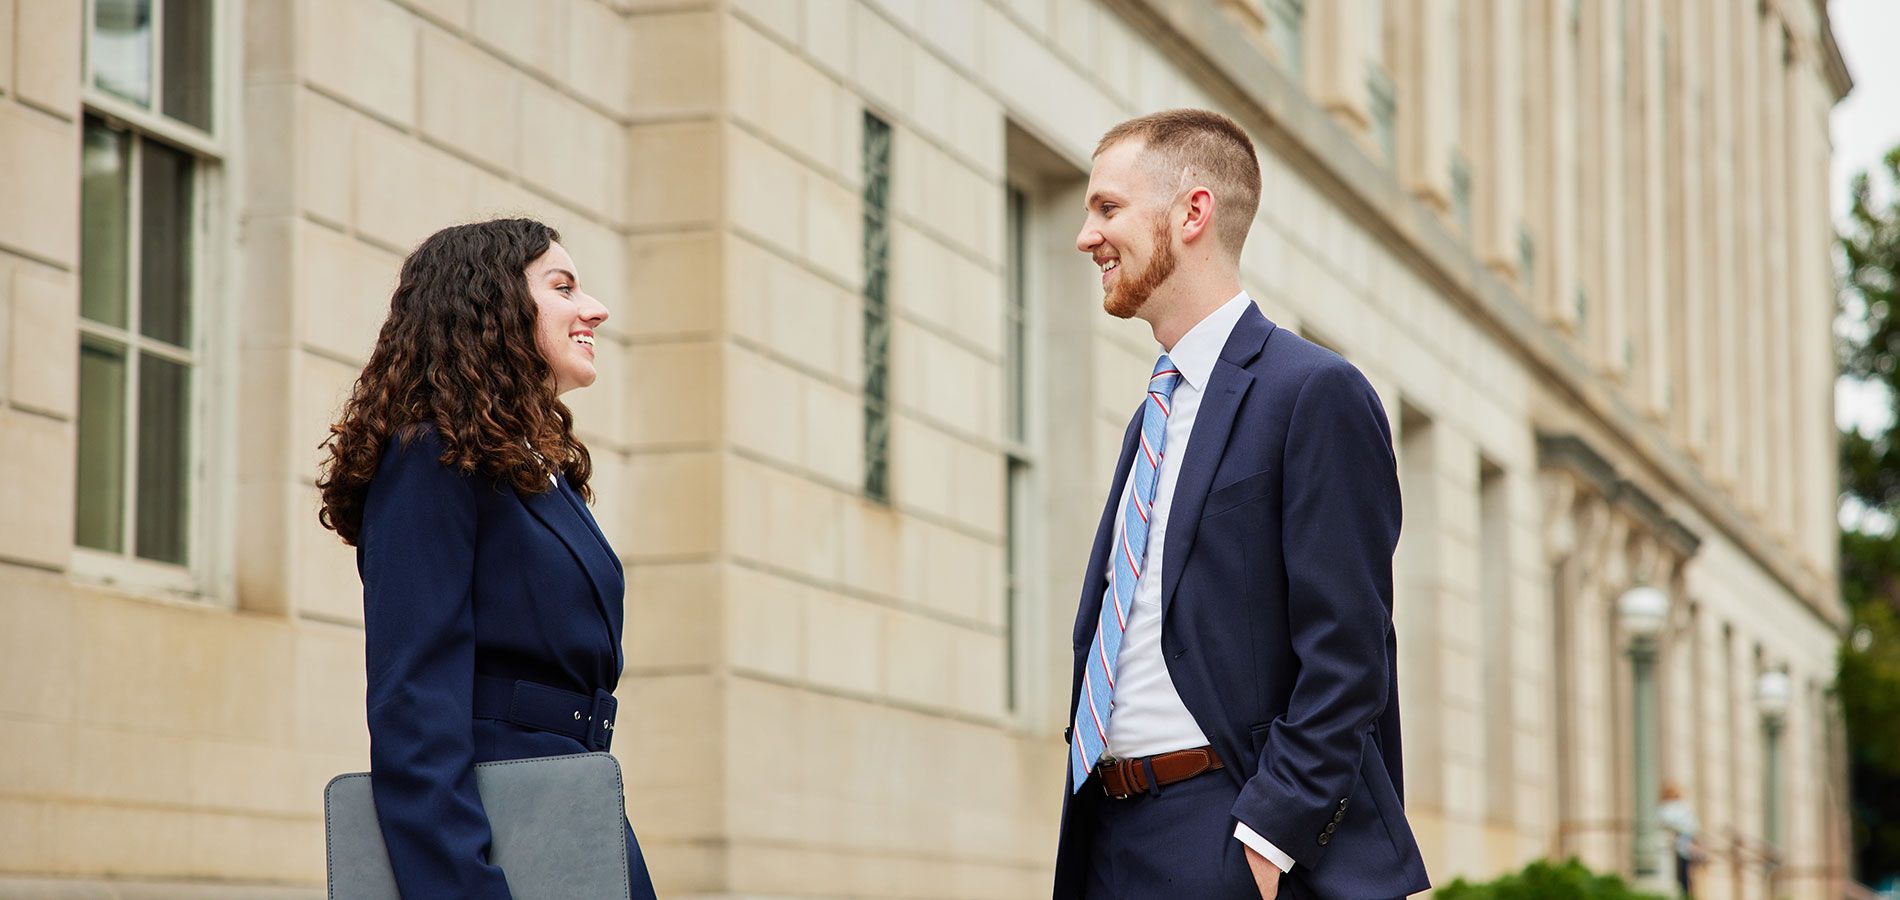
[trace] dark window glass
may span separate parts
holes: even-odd
[[[186,366],[148,354],[140,357],[137,456],[136,552],[139,557],[183,565],[186,561],[188,509],[188,440],[190,416],[190,371]]]
[[[190,292],[192,240],[192,178],[194,163],[192,156],[151,141],[144,141],[141,150],[142,162],[140,251],[141,289],[140,330],[145,336],[181,347],[187,346],[190,332]]]
[[[127,364],[124,348],[99,339],[82,336],[80,348],[80,394],[77,442],[76,540],[82,546],[117,552],[123,549]]]

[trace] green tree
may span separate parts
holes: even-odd
[[[1900,874],[1900,534],[1894,526],[1900,519],[1900,382],[1900,148],[1893,149],[1874,172],[1857,175],[1852,184],[1852,209],[1839,240],[1843,267],[1841,359],[1844,376],[1883,387],[1894,415],[1867,434],[1852,426],[1841,433],[1841,476],[1848,523],[1841,536],[1842,592],[1851,617],[1851,632],[1840,652],[1838,692],[1846,722],[1857,867],[1861,881],[1872,883]]]

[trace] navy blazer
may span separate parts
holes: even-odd
[[[1237,322],[1208,381],[1172,500],[1163,559],[1161,648],[1174,686],[1240,789],[1232,814],[1296,861],[1282,888],[1285,897],[1400,898],[1430,887],[1424,865],[1404,814],[1392,601],[1392,560],[1400,530],[1401,506],[1389,425],[1379,398],[1361,374],[1341,357],[1280,328],[1251,306]],[[1141,413],[1138,408],[1127,431],[1084,581],[1074,635],[1073,720],[1085,658],[1105,590],[1105,568],[1120,492],[1132,462]],[[1054,889],[1057,897],[1080,897],[1086,884],[1087,840],[1071,828],[1072,791],[1066,791]]]
[[[398,886],[405,897],[508,898],[502,871],[487,861],[491,832],[474,784],[473,763],[586,752],[576,738],[473,716],[473,684],[476,674],[523,680],[585,694],[616,687],[620,668],[624,578],[621,565],[578,494],[562,479],[542,494],[519,494],[510,483],[479,474],[462,474],[438,462],[444,446],[433,426],[409,428],[410,442],[393,438],[369,487],[356,556],[364,594],[372,794]],[[628,836],[636,896],[652,896],[643,863],[629,829]]]

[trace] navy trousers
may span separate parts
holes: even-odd
[[[1117,800],[1107,797],[1093,775],[1077,795],[1078,827],[1084,829],[1089,861],[1085,897],[1089,900],[1258,900],[1259,893],[1245,856],[1246,848],[1234,835],[1232,808],[1239,791],[1229,776],[1217,770],[1163,788],[1158,792]],[[1279,881],[1279,900],[1336,900],[1318,897],[1300,877],[1297,867]]]
[[[1244,846],[1233,836],[1234,820],[1230,811],[1239,791],[1227,773],[1215,771],[1164,787],[1158,792],[1118,800],[1107,797],[1093,775],[1077,794],[1077,825],[1085,830],[1089,856],[1086,896],[1089,900],[1137,900],[1141,898],[1204,898],[1208,900],[1258,900],[1259,895],[1246,860]]]

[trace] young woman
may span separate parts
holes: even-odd
[[[590,459],[559,396],[596,379],[594,333],[609,311],[581,288],[576,266],[551,227],[527,219],[505,219],[451,227],[430,236],[406,259],[375,347],[328,439],[321,479],[322,523],[355,548],[364,591],[372,793],[397,882],[404,897],[508,898],[503,872],[488,861],[491,833],[472,774],[474,763],[605,750],[614,732],[612,691],[620,673],[624,572],[587,508]],[[655,895],[631,828],[626,829],[634,899]]]

